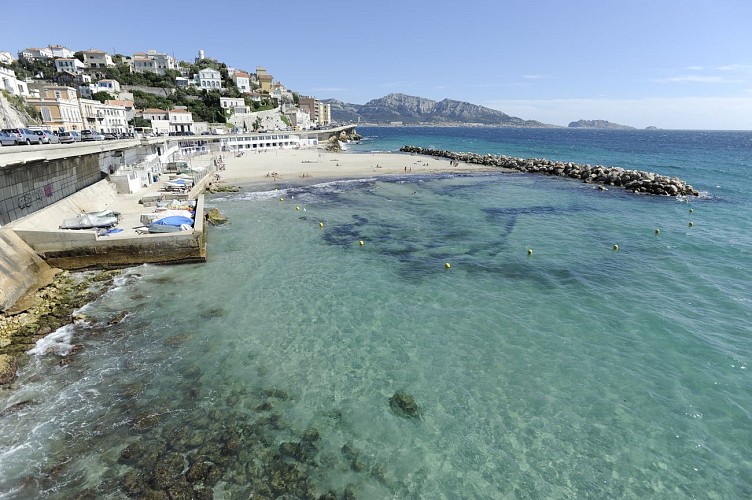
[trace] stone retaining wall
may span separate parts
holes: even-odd
[[[415,146],[403,146],[399,151],[445,158],[461,162],[500,167],[528,173],[532,173],[559,176],[582,180],[583,182],[620,187],[632,192],[658,195],[675,196],[698,196],[699,192],[683,180],[676,177],[669,177],[650,172],[635,170],[629,170],[618,167],[595,166],[533,158],[525,159],[499,155],[454,152],[443,150],[428,149]]]

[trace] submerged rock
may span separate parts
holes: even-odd
[[[404,418],[412,418],[417,419],[421,417],[421,410],[413,396],[401,391],[399,391],[390,398],[390,407],[395,414]]]

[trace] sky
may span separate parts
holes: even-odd
[[[207,56],[251,72],[260,65],[288,88],[301,94],[359,104],[396,92],[435,100],[452,99],[485,106],[522,118],[560,126],[581,119],[601,119],[638,128],[752,130],[752,0],[373,0],[360,2],[349,0],[262,2],[255,0],[132,0],[117,4],[99,4],[95,7],[30,11],[2,22],[0,49],[16,53],[25,48],[60,44],[77,51],[95,48],[112,53],[131,54],[153,49],[191,62],[202,48]]]

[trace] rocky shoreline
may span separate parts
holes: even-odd
[[[53,332],[57,329],[74,321],[74,311],[97,298],[100,294],[113,286],[114,279],[121,274],[120,270],[108,271],[72,273],[64,271],[57,274],[50,285],[37,291],[31,299],[32,305],[16,314],[4,313],[0,315],[0,386],[7,385],[15,380],[19,358],[35,346],[36,341]],[[61,364],[71,361],[66,357],[61,360]]]
[[[699,192],[680,178],[666,176],[650,172],[597,165],[591,165],[534,158],[525,159],[499,155],[456,152],[432,149],[406,145],[399,149],[403,152],[445,158],[460,162],[505,168],[522,172],[557,176],[578,179],[584,182],[608,186],[621,187],[628,191],[636,193],[669,196],[698,196]]]

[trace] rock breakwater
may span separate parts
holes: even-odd
[[[584,182],[609,186],[621,187],[628,191],[636,193],[670,196],[698,196],[699,192],[680,178],[666,176],[650,172],[613,167],[565,162],[536,158],[523,159],[501,155],[482,154],[431,149],[406,145],[399,151],[449,159],[460,162],[505,168],[522,172],[557,176],[578,179]]]

